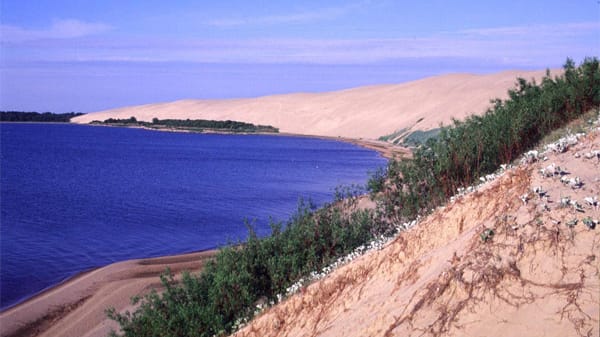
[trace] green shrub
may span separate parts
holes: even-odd
[[[161,278],[165,290],[160,294],[153,292],[141,299],[139,308],[134,312],[121,314],[112,309],[107,312],[109,317],[118,322],[121,328],[121,334],[113,332],[111,336],[211,336],[223,332],[231,332],[236,321],[252,315],[257,301],[264,299],[275,302],[278,294],[285,294],[287,288],[299,279],[312,271],[321,269],[339,257],[348,253],[373,237],[371,221],[372,213],[368,211],[354,211],[346,214],[346,210],[331,205],[315,211],[313,205],[301,203],[296,214],[284,225],[273,222],[271,236],[260,239],[249,225],[249,236],[244,245],[231,245],[220,249],[214,260],[208,263],[200,275],[185,274],[181,283],[175,283],[169,272]]]
[[[497,100],[492,101],[493,107],[482,116],[472,116],[463,121],[454,120],[452,127],[443,127],[436,137],[428,139],[425,144],[416,149],[412,160],[392,161],[388,165],[385,188],[377,194],[380,221],[395,222],[409,220],[443,203],[456,192],[457,188],[471,185],[478,177],[494,172],[501,164],[510,162],[537,144],[545,135],[582,115],[591,109],[600,105],[600,72],[598,58],[586,58],[578,68],[569,58],[565,64],[563,75],[552,78],[548,72],[539,85],[521,78],[517,80],[516,87],[508,92],[509,98],[503,101]],[[374,177],[373,185],[380,186],[381,177]]]
[[[279,129],[271,126],[261,125],[257,125],[249,123],[228,120],[224,121],[208,120],[192,120],[188,119],[184,120],[174,119],[167,119],[161,120],[155,117],[150,123],[148,122],[138,121],[135,117],[131,117],[128,119],[118,119],[112,118],[106,119],[103,123],[108,124],[145,126],[151,128],[163,128],[167,127],[187,130],[200,131],[208,130],[212,131],[237,132],[251,133],[256,132],[278,133]]]

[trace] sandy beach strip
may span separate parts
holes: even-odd
[[[0,313],[0,336],[5,337],[48,336],[105,337],[111,329],[115,329],[119,326],[105,316],[105,308],[114,307],[119,311],[131,309],[130,298],[137,295],[142,295],[161,287],[159,276],[168,266],[174,274],[180,276],[182,271],[199,272],[208,260],[215,256],[217,249],[199,252],[154,258],[130,260],[116,263],[80,274],[25,301]]]
[[[152,128],[135,125],[122,125],[100,124],[90,124],[91,126],[129,128],[161,132],[186,133],[211,134],[228,135],[257,135],[264,136],[287,137],[298,137],[319,139],[336,141],[348,143],[378,152],[381,156],[387,159],[398,158],[410,158],[412,155],[412,150],[407,147],[380,140],[348,137],[314,135],[306,134],[286,133],[246,132],[238,132],[216,131],[199,132],[186,129],[166,128]]]
[[[391,159],[412,158],[412,151],[410,148],[392,144],[388,142],[376,140],[365,139],[337,138],[341,141],[349,143],[371,150],[378,152],[381,156],[387,159]]]

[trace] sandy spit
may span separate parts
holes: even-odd
[[[152,288],[161,289],[159,276],[168,266],[176,275],[185,270],[196,272],[201,270],[205,262],[216,254],[215,250],[172,256],[124,261],[81,274],[32,298],[25,302],[0,313],[0,336],[5,337],[12,336],[17,337],[37,336],[52,337],[105,337],[111,329],[117,329],[118,325],[107,319],[104,310],[109,307],[114,307],[120,311],[131,309],[130,300],[131,296],[147,294]]]
[[[410,158],[412,155],[410,148],[401,145],[397,145],[390,142],[379,140],[359,138],[337,137],[313,135],[309,135],[286,133],[269,133],[255,132],[251,133],[216,131],[201,132],[203,133],[231,135],[257,135],[279,137],[301,137],[321,139],[344,142],[352,144],[378,152],[383,157],[387,159],[398,158]],[[140,126],[125,126],[127,125],[120,126],[97,124],[93,124],[94,126],[101,127],[122,127],[138,129],[143,129],[151,131],[162,132],[189,133],[195,133],[196,131],[187,130],[185,129],[163,128],[151,128]]]

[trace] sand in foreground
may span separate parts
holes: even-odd
[[[56,287],[50,289],[0,314],[0,336],[5,337],[12,336],[27,337],[25,336],[105,337],[111,329],[119,328],[116,323],[106,318],[104,310],[111,306],[120,311],[130,308],[130,297],[147,293],[153,288],[161,288],[159,276],[168,266],[174,274],[178,274],[185,270],[196,272],[200,271],[208,259],[216,255],[216,250],[201,252],[156,258],[132,260],[117,263],[79,275]]]

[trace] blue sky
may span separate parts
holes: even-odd
[[[88,112],[122,106],[190,98],[214,98],[247,97],[299,91],[312,92],[381,83],[396,83],[438,74],[457,72],[486,73],[510,69],[538,69],[560,67],[568,56],[579,62],[586,56],[598,56],[600,49],[600,4],[597,0],[495,1],[299,1],[64,1],[60,0],[44,1],[0,0],[0,110],[71,111]]]

